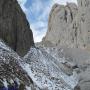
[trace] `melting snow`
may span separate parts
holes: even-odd
[[[4,49],[8,51],[12,50],[4,44],[2,40],[0,40],[0,48]]]
[[[8,88],[7,82],[6,79],[3,79],[3,83],[6,88]]]

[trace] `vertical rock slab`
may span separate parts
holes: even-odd
[[[52,9],[49,16],[48,26],[48,30],[46,35],[44,39],[42,40],[47,42],[48,41],[49,41],[57,46],[58,44],[62,45],[66,45],[66,43],[68,35],[69,32],[67,32],[67,28],[70,26],[73,21],[73,20],[75,17],[77,13],[78,9],[76,4],[72,3],[66,3],[68,4],[64,6],[64,5],[55,4],[52,8]]]
[[[90,50],[90,0],[77,0],[78,2],[78,8],[77,5],[70,3],[69,2],[66,6],[55,4],[52,8],[49,18],[48,26],[48,30],[46,35],[44,39],[43,38],[43,42],[46,42],[47,44],[47,41],[52,43],[56,46],[64,46],[72,48],[75,47],[73,48],[78,48]]]
[[[25,15],[22,10],[17,1],[18,0],[0,0],[0,38],[5,41],[7,45],[8,45],[15,51],[20,55],[23,56],[25,55],[32,45],[34,45],[33,36],[33,35],[28,22]]]

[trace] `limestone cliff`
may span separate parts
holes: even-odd
[[[76,5],[73,3],[67,3],[67,5],[66,6],[62,5],[56,4],[52,7],[52,9],[50,13],[48,25],[48,30],[46,35],[44,39],[42,40],[46,42],[46,41],[50,41],[52,43],[57,46],[59,44],[64,45],[62,44],[66,44],[67,39],[68,35],[69,32],[67,32],[67,28],[70,26],[74,19],[78,11],[77,5]]]
[[[90,0],[78,0],[78,6],[74,4],[69,3],[68,2],[66,6],[58,5],[59,4],[54,5],[51,11],[49,18],[48,26],[48,30],[46,35],[43,39],[43,41],[44,43],[48,41],[52,43],[56,46],[64,46],[71,47],[84,48],[89,49],[90,47],[90,11],[89,13],[90,9]]]

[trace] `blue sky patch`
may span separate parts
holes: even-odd
[[[75,2],[76,4],[76,0],[18,0],[18,1],[26,15],[28,20],[30,24],[30,26],[33,32],[34,37],[34,41],[36,42],[40,42],[45,35],[47,31],[48,19],[49,14],[52,7],[55,3],[65,4],[67,2]]]

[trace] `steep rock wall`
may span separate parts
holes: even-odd
[[[17,1],[18,0],[0,0],[0,38],[4,40],[5,43],[6,41],[7,45],[8,45],[13,49],[20,55],[22,56],[26,54],[26,53],[34,43],[33,39],[33,35],[28,22],[25,15],[22,10]]]
[[[78,0],[78,8],[77,5],[73,4],[70,3],[65,6],[59,5],[54,5],[51,11],[49,18],[48,26],[48,30],[46,35],[43,39],[42,41],[47,43],[47,41],[53,43],[55,47],[56,46],[64,46],[69,47],[82,48],[89,49],[90,47],[90,11],[89,13],[90,9],[90,0]]]

